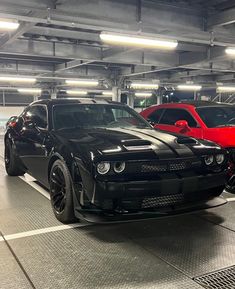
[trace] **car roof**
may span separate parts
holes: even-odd
[[[187,101],[184,101],[168,103],[163,104],[159,105],[155,105],[153,106],[165,107],[169,106],[170,107],[177,107],[189,106],[197,108],[202,107],[209,107],[229,106],[227,107],[232,106],[229,104],[216,102],[208,101],[204,101],[191,100]]]
[[[89,98],[57,98],[55,99],[51,99],[39,100],[35,101],[30,105],[35,104],[44,104],[48,105],[63,104],[69,104],[73,103],[84,104],[111,104],[122,105],[126,105],[121,103],[109,100]]]

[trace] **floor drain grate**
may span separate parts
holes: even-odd
[[[233,267],[228,267],[224,269],[213,272],[197,277],[193,278],[194,281],[205,288],[210,289],[235,289],[235,266],[231,266]]]

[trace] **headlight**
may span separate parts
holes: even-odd
[[[97,172],[102,175],[103,175],[109,172],[110,168],[110,163],[108,162],[101,162],[97,164]]]
[[[213,163],[214,159],[213,155],[208,155],[210,156],[206,156],[204,159],[206,165],[211,165]]]
[[[120,173],[124,171],[125,167],[125,162],[116,162],[115,161],[114,166],[113,168],[116,173]]]
[[[223,163],[225,158],[223,154],[220,154],[216,155],[215,159],[216,157],[216,161],[218,164],[222,164]]]

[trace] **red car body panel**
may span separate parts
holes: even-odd
[[[170,104],[155,105],[148,108],[140,113],[146,120],[154,111],[161,109],[167,109],[172,108],[177,109],[183,109],[190,113],[191,115],[197,123],[197,127],[191,127],[187,129],[183,129],[175,125],[155,124],[154,126],[155,128],[170,132],[178,133],[201,139],[212,141],[218,144],[224,148],[230,148],[235,147],[235,127],[208,128],[198,114],[195,106],[191,104],[181,103],[168,103]]]

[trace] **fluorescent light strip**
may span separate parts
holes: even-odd
[[[159,85],[158,84],[148,83],[142,83],[132,82],[130,86],[131,88],[138,89],[158,89]]]
[[[66,90],[66,93],[69,95],[77,96],[82,95],[86,95],[89,93],[87,91],[77,90]]]
[[[186,84],[184,85],[179,85],[178,84],[177,89],[181,90],[192,91],[196,91],[201,90],[202,86],[198,85],[192,85],[188,84],[188,85]]]
[[[218,86],[217,89],[218,92],[235,92],[235,86]]]
[[[36,82],[36,78],[19,77],[4,76],[0,76],[0,82],[17,82],[28,83],[32,83]]]
[[[225,52],[229,55],[235,55],[235,46],[234,48],[230,47],[229,47],[225,49]]]
[[[74,86],[80,86],[84,87],[97,86],[99,85],[99,81],[97,80],[76,80],[68,79],[64,81],[66,82],[66,84]]]
[[[0,30],[15,30],[19,27],[19,23],[18,22],[2,21],[0,19]]]
[[[19,88],[17,89],[19,93],[26,94],[39,94],[41,93],[41,89],[37,88]]]
[[[152,93],[146,92],[147,93],[143,92],[136,92],[135,95],[137,97],[151,97],[152,95]]]
[[[172,40],[154,39],[142,37],[137,37],[126,35],[115,34],[111,34],[107,32],[102,32],[100,35],[101,40],[104,42],[112,44],[124,46],[123,45],[135,46],[139,46],[149,48],[155,48],[172,49],[176,48],[179,42]]]
[[[102,94],[103,96],[112,97],[113,96],[113,92],[111,91],[103,91]]]

